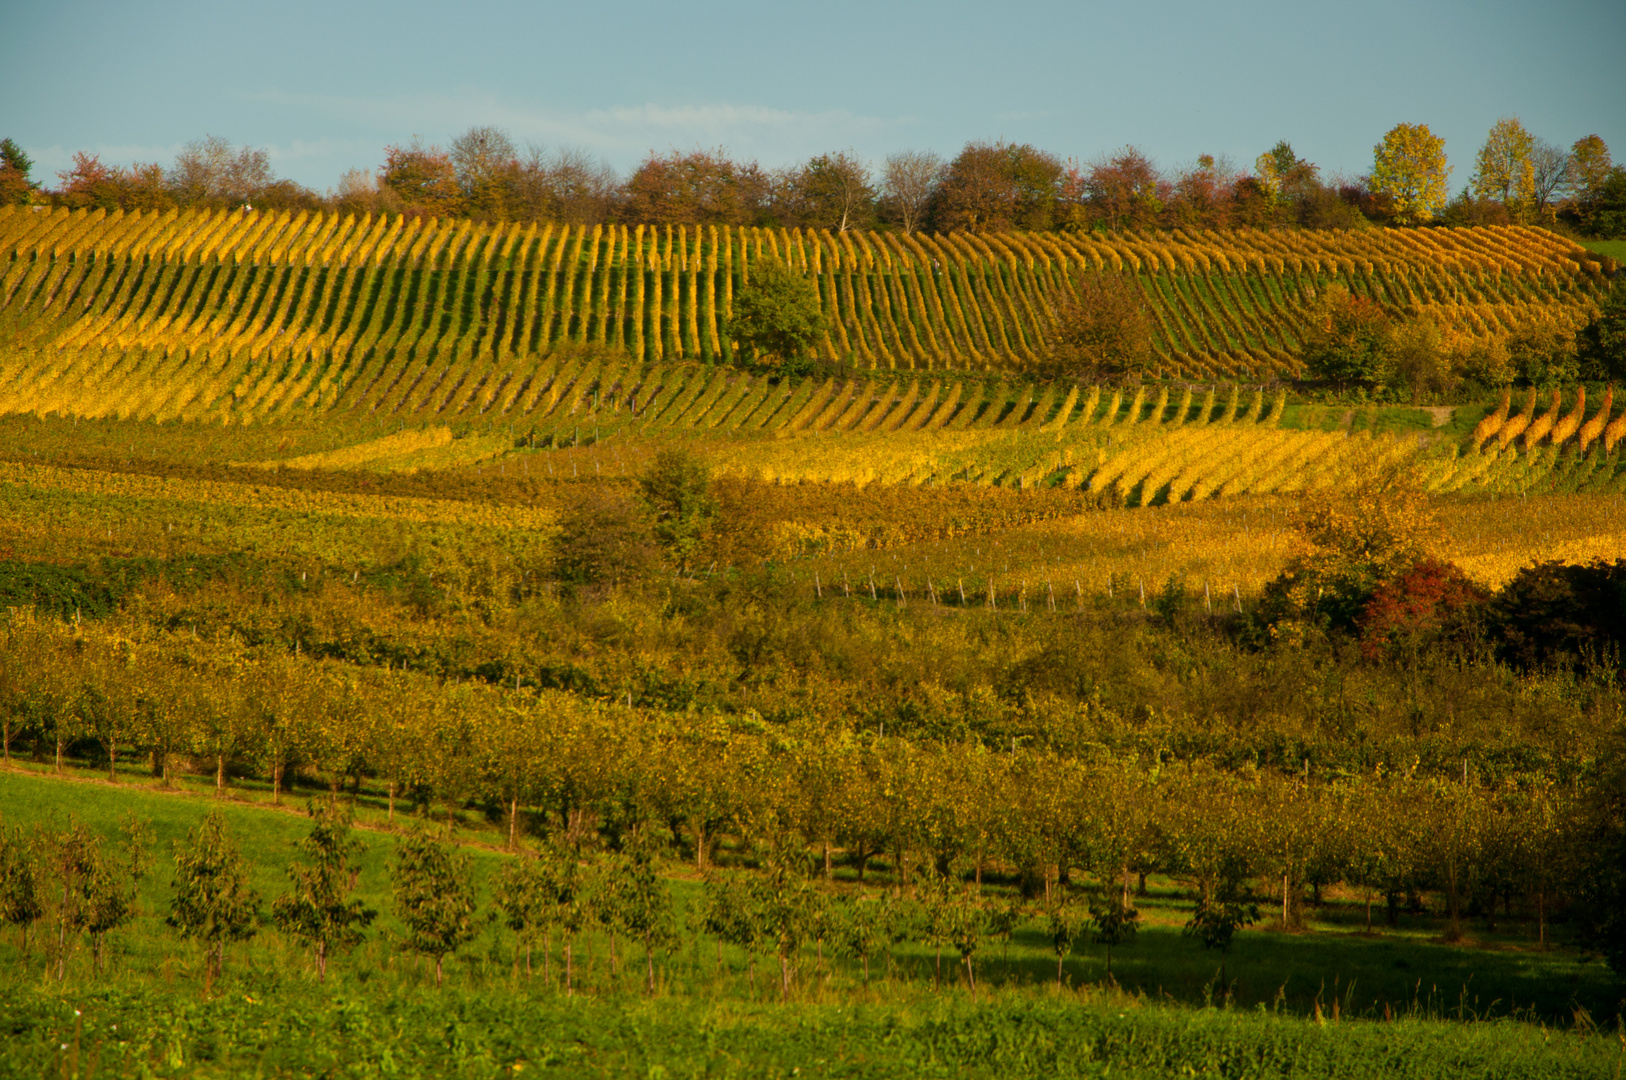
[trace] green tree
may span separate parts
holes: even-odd
[[[748,981],[754,996],[754,953],[763,936],[763,925],[751,879],[746,875],[713,871],[706,874],[700,920],[701,930],[714,936],[718,942],[717,963],[720,971],[722,963],[722,944],[739,946],[746,953]]]
[[[1370,182],[1373,193],[1387,199],[1394,217],[1403,224],[1421,224],[1430,220],[1445,207],[1449,198],[1447,182],[1451,169],[1447,163],[1443,139],[1434,135],[1425,124],[1401,123],[1391,129],[1374,149],[1374,164]]]
[[[538,935],[546,931],[555,921],[560,882],[551,847],[534,857],[522,857],[509,864],[497,879],[494,889],[494,900],[503,917],[505,925],[516,933],[519,945],[524,950],[526,974],[529,978],[532,971],[532,954]],[[543,947],[544,980],[548,979],[548,949]],[[517,969],[519,952],[516,948],[515,965]]]
[[[859,961],[862,967],[866,987],[870,978],[870,960],[889,942],[888,931],[895,912],[890,896],[876,900],[866,900],[848,897],[842,904],[837,924],[836,945],[838,952]]]
[[[1243,879],[1236,874],[1225,874],[1215,884],[1213,889],[1200,895],[1192,915],[1183,929],[1183,935],[1198,939],[1206,949],[1218,948],[1222,955],[1220,983],[1225,984],[1225,958],[1237,932],[1259,920],[1259,912]]]
[[[777,838],[770,847],[764,871],[754,879],[754,907],[764,939],[773,943],[781,974],[781,1000],[787,1000],[796,974],[796,958],[812,927],[816,899],[814,887],[809,879],[807,855],[790,836]]]
[[[422,831],[414,831],[397,843],[392,878],[396,913],[408,927],[407,947],[434,960],[436,987],[443,983],[443,960],[474,938],[475,897],[469,858]]]
[[[1105,947],[1107,977],[1111,978],[1112,949],[1132,941],[1138,931],[1140,920],[1139,912],[1127,903],[1120,890],[1108,887],[1099,894],[1091,896],[1088,905],[1094,940]]]
[[[190,833],[188,846],[175,848],[176,876],[172,884],[176,891],[166,923],[178,929],[184,938],[196,938],[205,945],[207,960],[207,976],[210,980],[223,972],[226,942],[247,940],[257,932],[260,898],[249,884],[247,866],[228,835],[223,814],[215,809]]]
[[[974,957],[989,929],[987,913],[977,900],[962,890],[954,897],[949,941],[958,952],[966,972],[974,1002],[977,995],[977,986],[975,976]]]
[[[1071,896],[1059,892],[1050,908],[1048,914],[1050,935],[1053,949],[1057,957],[1057,987],[1062,985],[1064,973],[1064,961],[1088,930],[1090,918],[1089,914],[1079,908]]]
[[[711,492],[710,470],[703,461],[679,450],[662,450],[638,483],[640,494],[653,520],[653,534],[658,544],[666,549],[680,568],[687,569],[702,550],[716,512],[716,504]]]
[[[656,948],[668,948],[677,938],[670,893],[656,873],[652,843],[647,833],[640,831],[621,862],[615,882],[614,897],[619,923],[628,933],[642,941],[646,956],[646,991],[653,995],[655,987],[653,955]]]
[[[102,968],[106,936],[134,917],[137,889],[147,870],[151,831],[131,814],[124,819],[126,861],[122,865],[104,849],[103,838],[76,821],[54,839],[52,862],[60,892],[58,907],[57,978],[64,978],[67,949],[66,935],[70,931],[87,933],[91,939],[93,965],[98,971]]]
[[[21,929],[19,957],[25,960],[29,954],[29,930],[45,913],[40,881],[41,869],[36,839],[26,835],[20,827],[0,829],[0,920]]]
[[[34,162],[14,140],[8,137],[0,140],[0,205],[27,204],[33,196],[37,188],[29,176]]]
[[[1576,340],[1581,377],[1593,379],[1626,379],[1626,274],[1617,273],[1596,315],[1578,335]]]
[[[776,259],[766,258],[751,263],[747,281],[736,294],[726,333],[749,361],[776,364],[782,368],[791,368],[806,358],[827,329],[827,320],[822,310],[817,288],[812,279],[795,271]]]
[[[273,917],[285,932],[291,933],[313,948],[319,980],[324,983],[330,953],[355,946],[376,916],[376,911],[348,895],[352,890],[353,857],[360,849],[361,843],[351,836],[350,815],[333,800],[309,805],[313,822],[310,834],[296,845],[307,861],[291,864],[287,870],[294,889],[273,903]]]

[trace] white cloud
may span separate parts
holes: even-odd
[[[651,150],[697,146],[724,146],[739,157],[755,157],[770,165],[801,159],[818,152],[868,143],[881,144],[883,134],[912,126],[913,118],[882,118],[838,110],[812,112],[725,103],[678,105],[621,105],[577,111],[520,107],[486,94],[428,95],[383,99],[274,92],[253,95],[252,99],[380,130],[389,141],[416,131],[432,142],[444,142],[471,125],[488,124],[506,129],[518,142],[585,148],[626,167]],[[348,151],[354,143],[375,157],[379,148],[361,140],[344,140],[334,148]]]

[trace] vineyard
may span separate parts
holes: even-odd
[[[88,395],[85,408],[124,415],[261,417],[328,408],[526,417],[550,377],[538,358],[571,350],[615,354],[635,371],[661,362],[730,360],[727,327],[734,296],[763,257],[783,260],[815,280],[830,327],[817,354],[866,368],[924,372],[1023,371],[1049,350],[1056,299],[1086,273],[1132,275],[1153,315],[1158,373],[1166,378],[1259,380],[1297,370],[1296,355],[1315,296],[1335,281],[1397,313],[1425,314],[1467,337],[1499,335],[1533,322],[1577,323],[1605,282],[1601,257],[1541,229],[1503,227],[1439,230],[1157,232],[1141,234],[904,234],[704,227],[480,225],[468,221],[247,212],[181,213],[34,212],[0,209],[0,331],[6,337],[6,409],[51,409]]]

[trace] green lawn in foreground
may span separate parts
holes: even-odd
[[[1503,920],[1494,934],[1471,924],[1469,945],[1445,945],[1437,920],[1404,914],[1398,928],[1383,927],[1380,909],[1376,936],[1366,937],[1362,908],[1354,903],[1329,903],[1313,913],[1306,932],[1244,931],[1226,958],[1226,988],[1217,986],[1221,957],[1180,934],[1190,904],[1177,884],[1153,879],[1148,895],[1137,900],[1146,922],[1139,939],[1114,955],[1113,976],[1126,992],[1195,1006],[1225,994],[1239,1007],[1264,1006],[1303,1016],[1337,1007],[1344,1014],[1378,1016],[1416,1010],[1463,1015],[1535,1014],[1549,1022],[1572,1023],[1577,1006],[1598,1017],[1615,1016],[1624,990],[1602,964],[1567,949],[1537,950],[1524,924]],[[66,823],[70,813],[102,832],[115,833],[123,816],[132,811],[150,824],[158,840],[157,862],[142,891],[143,915],[113,943],[119,970],[138,974],[169,965],[190,971],[197,958],[162,922],[171,895],[172,847],[214,806],[224,807],[232,834],[254,867],[254,885],[268,901],[285,889],[284,869],[306,828],[301,797],[289,798],[284,809],[191,793],[163,793],[144,786],[61,779],[29,771],[0,772],[0,815],[7,824]],[[980,983],[1033,988],[1055,982],[1056,962],[1043,913],[1035,903],[1009,945],[990,939],[977,956]],[[657,962],[669,991],[749,998],[752,982],[743,953],[725,949],[722,974],[717,972],[715,944],[684,930],[685,944]],[[357,830],[363,849],[357,895],[382,913],[369,942],[335,966],[365,970],[396,959],[394,940],[401,930],[389,909],[388,866],[394,840],[386,831]],[[515,949],[512,936],[493,923],[463,955],[456,978],[471,986],[506,976]],[[465,818],[457,836],[468,843],[483,908],[491,900],[487,880],[511,857],[493,848],[500,835],[479,818]],[[256,941],[237,950],[251,964],[272,956],[280,970],[304,972],[309,959],[268,925]],[[905,944],[894,949],[895,984],[919,990],[934,981],[935,957],[923,944]],[[593,993],[613,991],[602,935],[589,934],[577,948],[586,957],[578,976]],[[858,966],[809,949],[803,967],[835,968],[820,990],[838,997],[862,984]],[[1065,962],[1065,979],[1074,986],[1106,981],[1102,949],[1087,944]],[[681,928],[701,890],[691,868],[675,863],[667,868]],[[15,940],[0,943],[0,970],[15,962]],[[365,806],[360,821],[382,827],[382,813]],[[944,960],[945,975],[964,982],[952,955]],[[774,961],[770,955],[756,961],[758,984]],[[838,874],[838,891],[856,888],[848,871]],[[1015,899],[1008,889],[992,888],[997,902]]]
[[[1068,961],[1065,987],[1055,986],[1055,960],[1037,917],[1021,928],[1005,960],[995,941],[979,957],[979,997],[974,1001],[947,957],[945,985],[933,988],[933,956],[921,946],[900,947],[890,970],[880,961],[868,986],[854,965],[806,950],[791,1001],[779,1003],[772,957],[757,957],[753,978],[739,952],[725,949],[721,970],[713,943],[686,932],[681,947],[657,958],[659,985],[653,999],[642,990],[642,950],[621,940],[619,969],[611,973],[603,934],[577,940],[575,996],[561,992],[558,941],[529,979],[515,970],[512,936],[490,924],[435,989],[427,967],[399,947],[399,925],[388,911],[389,834],[365,829],[359,894],[383,913],[366,944],[334,962],[329,983],[317,985],[304,950],[267,925],[254,942],[233,947],[226,978],[206,990],[197,951],[162,925],[172,875],[167,852],[212,806],[222,806],[267,898],[283,889],[281,868],[306,824],[300,814],[260,804],[10,770],[0,774],[0,813],[7,824],[66,823],[70,815],[110,833],[131,810],[153,827],[161,856],[142,893],[143,914],[114,940],[109,971],[94,974],[81,947],[61,984],[45,977],[39,951],[24,962],[10,933],[0,946],[0,1015],[9,1027],[0,1045],[0,1076],[158,1077],[295,1076],[912,1076],[1619,1077],[1626,1055],[1612,1023],[1591,1034],[1589,1015],[1603,1016],[1620,991],[1600,966],[1566,952],[1538,953],[1511,935],[1463,949],[1429,940],[1438,928],[1419,919],[1375,941],[1356,934],[1353,907],[1329,908],[1308,934],[1244,932],[1228,958],[1229,993],[1215,984],[1219,958],[1178,935],[1185,904],[1167,882],[1140,901],[1150,923],[1138,942],[1115,955],[1116,985],[1105,979],[1098,947]],[[478,844],[497,835],[475,819],[463,828],[481,884],[509,857]],[[682,866],[670,867],[681,927],[700,890]],[[1565,1032],[1532,1021],[1539,1016],[1561,1020]]]

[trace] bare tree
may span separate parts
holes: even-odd
[[[518,169],[518,155],[512,140],[503,130],[490,126],[475,126],[453,140],[450,152],[459,187],[469,211],[475,215],[502,218],[509,216],[514,176]]]
[[[584,149],[562,148],[550,151],[533,143],[518,168],[514,182],[515,216],[574,224],[600,224],[610,219],[619,190],[620,180],[613,168]]]
[[[883,208],[888,217],[902,227],[907,234],[916,231],[925,223],[931,201],[943,178],[947,162],[939,155],[930,151],[906,151],[887,157],[883,174]]]
[[[1551,206],[1566,194],[1572,185],[1572,160],[1568,152],[1544,140],[1537,139],[1530,152],[1530,161],[1533,173],[1533,195],[1535,206],[1539,211]]]
[[[230,141],[222,137],[211,135],[187,144],[178,155],[168,175],[168,184],[178,202],[183,204],[210,203],[228,205],[238,205],[248,202],[258,193],[273,183],[267,151],[245,147],[234,149]]]

